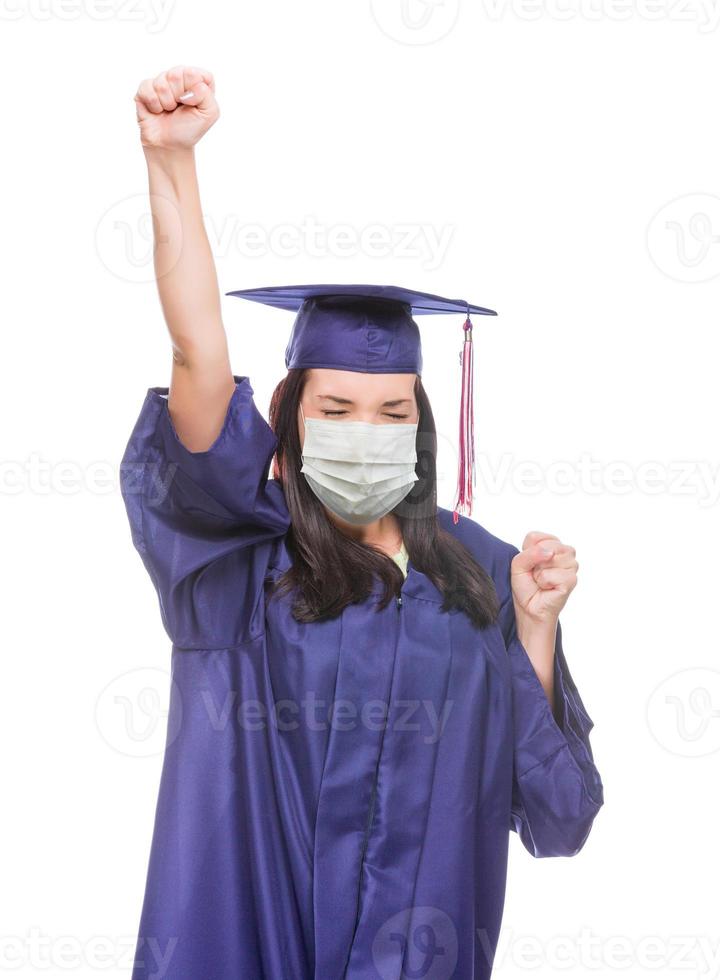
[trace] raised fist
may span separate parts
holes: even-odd
[[[215,97],[215,85],[211,72],[195,67],[177,66],[154,77],[141,82],[134,98],[142,146],[169,149],[185,149],[194,146],[219,117],[219,109]]]
[[[523,550],[514,556],[511,563],[511,585],[517,619],[525,619],[530,626],[545,625],[554,626],[570,594],[577,584],[577,573],[579,566],[574,548],[561,542],[556,536],[537,531],[528,532],[523,542]]]

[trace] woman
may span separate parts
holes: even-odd
[[[231,373],[214,268],[200,213],[192,147],[218,116],[211,73],[182,66],[142,82],[135,97],[153,206],[158,287],[174,350],[171,386],[149,388],[122,460],[122,489],[135,544],[157,590],[164,625],[173,643],[169,731],[133,979],[168,976],[174,980],[324,980],[419,977],[482,980],[490,976],[502,916],[510,829],[535,857],[577,854],[604,799],[588,736],[592,725],[567,667],[558,616],[576,580],[575,550],[550,534],[531,532],[519,550],[474,522],[435,505],[435,424],[419,375],[420,347],[411,304],[384,295],[325,295],[299,290],[299,311],[285,360],[289,371],[273,395],[269,425],[258,412],[248,378]]]

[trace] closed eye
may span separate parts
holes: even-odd
[[[327,417],[337,417],[349,414],[346,410],[321,410],[323,415]],[[402,420],[406,419],[410,416],[406,414],[383,413],[385,417],[395,420]]]

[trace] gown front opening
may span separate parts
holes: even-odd
[[[149,388],[121,462],[121,488],[135,546],[155,587],[165,630],[172,642],[168,731],[132,980],[486,980],[491,974],[504,903],[510,830],[534,857],[573,856],[583,847],[604,796],[588,738],[593,725],[568,669],[558,623],[555,654],[553,709],[517,635],[510,584],[510,563],[518,549],[465,516],[455,525],[450,511],[438,507],[438,523],[461,541],[493,579],[502,608],[496,624],[479,630],[462,611],[441,612],[442,594],[410,561],[400,595],[380,612],[374,608],[382,588],[330,621],[301,625],[291,615],[292,596],[270,597],[267,587],[291,565],[285,541],[290,521],[281,485],[267,476],[277,439],[255,405],[249,378],[238,375],[220,435],[206,452],[191,453],[179,440],[168,411],[168,387]]]

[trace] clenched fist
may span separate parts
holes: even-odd
[[[574,548],[561,542],[557,537],[541,532],[535,531],[527,534],[523,542],[523,548],[511,561],[511,585],[517,620],[531,629],[535,627],[554,627],[570,593],[577,583],[577,573],[579,566]]]
[[[187,149],[195,145],[219,117],[219,108],[215,99],[215,85],[211,72],[195,67],[177,66],[153,78],[142,80],[134,98],[142,146],[169,149]]]

